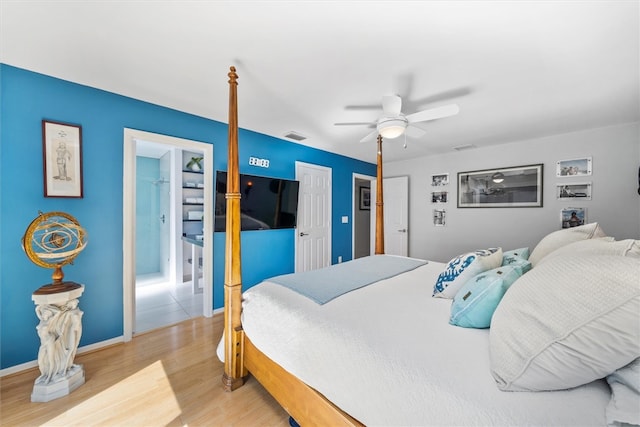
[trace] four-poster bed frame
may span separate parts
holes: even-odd
[[[361,426],[362,424],[331,403],[324,396],[289,373],[258,350],[245,335],[241,324],[242,294],[240,238],[240,188],[238,154],[238,141],[237,76],[235,67],[231,67],[229,74],[228,176],[226,199],[226,225],[224,303],[224,343],[225,366],[222,381],[226,391],[232,391],[241,386],[249,373],[255,377],[291,416],[301,425]],[[378,135],[376,206],[376,227],[375,254],[384,254],[383,204],[382,151],[382,137]]]
[[[225,331],[217,356],[225,361],[223,384],[228,392],[240,387],[250,372],[294,419],[302,426],[361,426],[365,423],[415,425],[435,424],[532,425],[606,425],[612,419],[628,422],[626,410],[613,408],[626,402],[621,390],[617,395],[604,378],[576,387],[572,372],[563,381],[564,389],[551,388],[551,392],[505,393],[498,388],[492,371],[499,361],[491,357],[491,347],[499,343],[504,347],[514,346],[525,352],[516,342],[522,327],[513,328],[513,322],[523,316],[545,317],[531,311],[554,301],[574,301],[574,292],[563,289],[571,283],[600,285],[602,280],[615,280],[616,286],[632,286],[634,260],[608,254],[594,270],[584,271],[586,263],[570,262],[575,256],[549,255],[549,264],[541,263],[508,293],[514,299],[500,303],[504,310],[496,323],[493,315],[491,329],[515,338],[490,335],[488,330],[454,327],[450,322],[453,304],[446,298],[431,298],[431,289],[424,283],[434,283],[448,264],[428,261],[423,265],[343,296],[328,305],[317,305],[304,296],[282,287],[272,278],[242,293],[240,249],[240,190],[238,158],[237,81],[235,68],[231,67],[230,76],[225,279]],[[375,253],[379,258],[365,258],[343,266],[357,268],[359,263],[399,257],[384,256],[383,217],[382,137],[378,137],[377,170],[376,236]],[[342,271],[341,275],[321,278],[327,289],[341,280],[355,284],[362,271]],[[370,325],[378,316],[381,303],[400,311],[393,319]],[[584,353],[599,361],[609,361],[611,353],[600,345]],[[534,382],[547,380],[540,367],[524,376]],[[619,342],[631,342],[631,333],[621,325],[610,329],[620,330]],[[578,347],[559,362],[559,367],[572,365]],[[405,333],[398,329],[398,322],[416,326]],[[636,347],[619,348],[634,357]],[[536,333],[553,327],[542,323]],[[332,266],[318,273],[333,272],[338,267]],[[518,296],[535,301],[527,306]],[[588,329],[582,336],[587,343],[591,333]],[[560,341],[562,348],[572,348],[570,344]],[[314,281],[295,280],[297,285]],[[628,366],[614,371],[621,375]],[[583,332],[571,328],[571,335]],[[601,269],[601,277],[591,279]],[[586,315],[576,308],[576,316]],[[535,289],[547,289],[537,295]],[[601,255],[588,253],[599,260]],[[299,280],[306,272],[294,276]]]

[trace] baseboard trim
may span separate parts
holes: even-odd
[[[124,336],[120,336],[111,339],[88,345],[84,346],[78,348],[77,354],[81,354],[97,350],[116,344],[123,343],[124,341]],[[0,370],[0,378],[17,373],[30,369],[39,367],[37,360],[27,362],[6,368]]]

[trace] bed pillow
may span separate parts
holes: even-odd
[[[514,254],[505,253],[503,256],[502,266],[510,266],[515,268],[519,270],[519,274],[522,275],[531,269],[531,263],[526,259]]]
[[[611,427],[619,427],[627,425],[640,425],[640,358],[633,361],[633,362],[609,375],[606,379],[610,386],[612,392],[611,399],[605,410],[606,415],[607,425]]]
[[[494,313],[490,331],[491,372],[501,390],[523,390],[540,391],[572,388],[606,376],[640,356],[640,258],[586,254],[578,257],[555,257],[539,265],[523,276],[507,292]]]
[[[561,247],[577,241],[601,237],[606,236],[598,223],[585,224],[586,225],[559,230],[553,232],[545,236],[536,246],[531,253],[528,259],[531,263],[533,267],[548,254]]]
[[[490,248],[485,250],[478,250],[460,255],[454,258],[447,264],[446,268],[438,277],[434,287],[433,296],[452,299],[463,285],[470,279],[480,273],[500,266],[502,261],[502,248]]]
[[[506,257],[518,257],[523,259],[528,260],[529,256],[530,256],[530,252],[528,247],[524,247],[517,249],[503,252],[503,258]]]
[[[507,290],[515,280],[521,276],[520,270],[512,266],[502,266],[479,274],[463,285],[454,298],[451,309],[450,324],[468,328],[489,328],[494,311]]]
[[[574,242],[555,250],[541,260],[538,265],[556,257],[581,256],[587,254],[608,255],[627,256],[640,258],[640,240],[629,239],[617,241],[612,237],[602,237]]]

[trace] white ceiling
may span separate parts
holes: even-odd
[[[462,111],[456,116],[420,124],[427,134],[402,148],[403,138],[386,142],[385,159],[389,161],[451,151],[454,146],[472,144],[479,147],[640,120],[640,70],[639,1],[617,1],[235,1],[0,1],[0,62],[225,122],[228,114],[228,69],[235,64],[239,75],[239,126],[281,138],[292,130],[309,138],[301,143],[375,163],[375,143],[363,144],[357,142],[372,130],[364,126],[334,126],[335,122],[376,121],[382,110],[352,110],[346,105],[379,105],[382,95],[397,93],[405,97],[404,114],[456,102]]]

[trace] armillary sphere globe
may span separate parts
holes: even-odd
[[[52,276],[53,282],[50,286],[56,289],[66,287],[62,281],[63,277],[62,266],[71,263],[86,246],[88,242],[87,234],[74,217],[64,212],[51,212],[45,213],[39,212],[38,216],[28,226],[22,239],[22,247],[29,259],[35,264],[41,267],[55,269]]]

